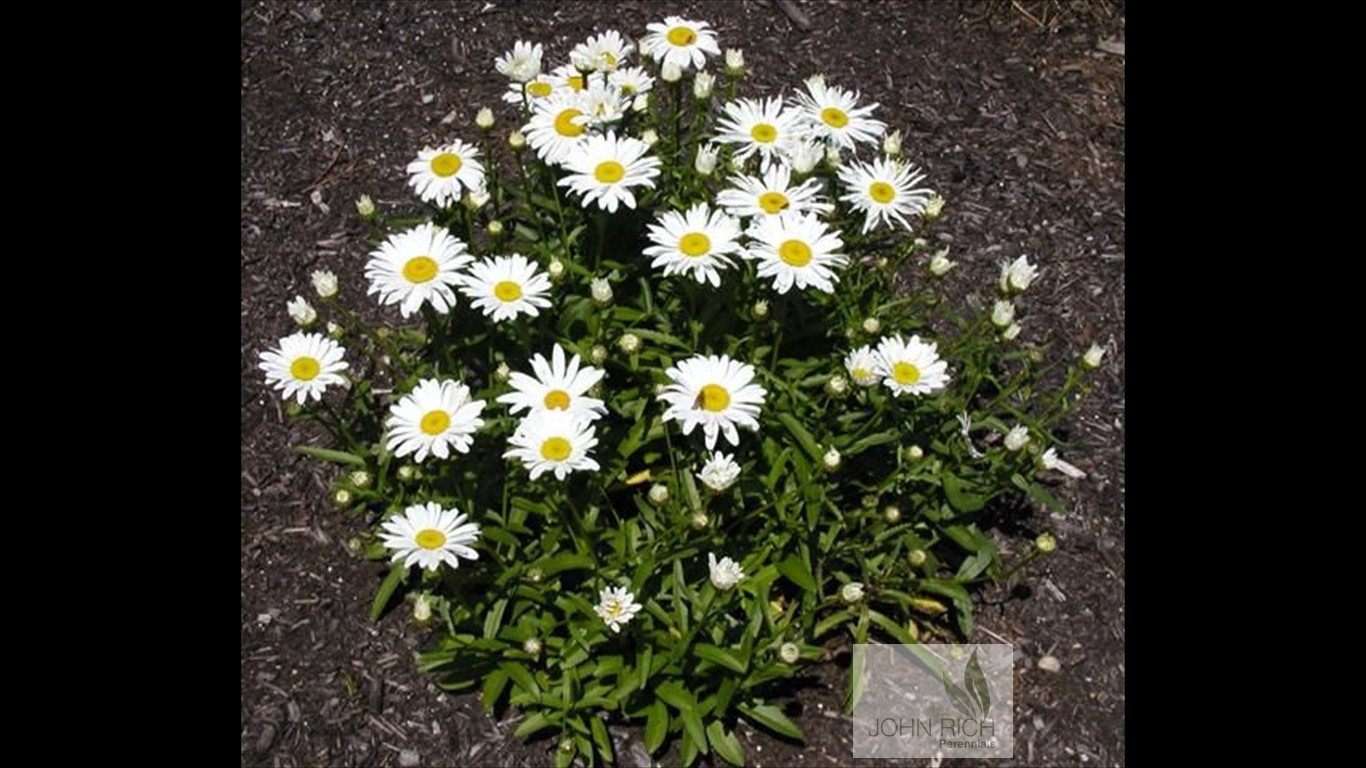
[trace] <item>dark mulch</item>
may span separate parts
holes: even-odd
[[[821,2],[789,3],[242,3],[242,437],[241,748],[243,765],[548,765],[548,745],[510,739],[513,724],[486,717],[474,697],[446,695],[413,670],[412,655],[423,639],[397,610],[375,627],[364,620],[381,569],[348,556],[345,542],[358,528],[328,506],[329,471],[290,452],[289,445],[318,438],[284,424],[277,394],[265,390],[255,365],[257,351],[292,328],[283,306],[296,293],[309,294],[308,272],[322,266],[339,272],[357,307],[364,306],[361,270],[367,249],[351,205],[360,193],[370,193],[387,211],[411,208],[401,168],[424,142],[474,134],[473,115],[480,105],[494,105],[503,81],[492,73],[492,59],[520,38],[546,42],[550,61],[592,31],[613,27],[637,38],[647,23],[674,12],[714,23],[725,46],[743,47],[758,90],[794,85],[816,71],[883,104],[880,116],[905,131],[907,152],[950,201],[936,236],[964,263],[952,276],[963,291],[987,284],[1001,259],[1029,253],[1045,271],[1021,307],[1026,337],[1079,346],[1098,338],[1110,348],[1095,391],[1070,422],[1067,456],[1090,476],[1054,489],[1070,509],[1065,518],[1036,512],[1029,529],[1056,531],[1060,549],[1012,594],[985,593],[979,642],[1002,637],[1018,645],[1016,764],[1124,764],[1124,593],[1124,325],[1125,141],[1123,48],[1102,53],[1098,41],[1123,39],[1123,4],[1021,2],[1044,27],[1008,4]],[[813,669],[793,704],[809,737],[804,747],[740,729],[755,765],[850,765],[849,720],[837,716],[845,671],[830,663]],[[636,735],[622,731],[620,755],[626,765],[645,760]],[[1061,662],[1057,673],[1036,666],[1045,654]],[[1019,550],[1029,540],[1006,536],[1002,546]],[[502,130],[512,115],[499,109]]]

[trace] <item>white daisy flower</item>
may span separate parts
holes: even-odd
[[[907,343],[898,335],[882,338],[878,346],[876,371],[883,381],[896,395],[909,394],[924,395],[943,388],[950,382],[946,363],[937,356],[937,343],[923,343],[918,335],[913,335]]]
[[[642,53],[651,56],[656,62],[672,64],[681,68],[692,67],[701,70],[705,65],[707,55],[720,56],[721,52],[714,33],[707,22],[686,20],[677,16],[667,16],[663,23],[651,23],[647,25],[648,34],[641,40]]]
[[[573,94],[556,94],[534,103],[534,112],[530,120],[523,128],[527,140],[542,160],[548,163],[558,165],[580,144],[588,139],[587,127],[592,120],[584,111],[582,102]]]
[[[1029,263],[1027,255],[1023,255],[1012,262],[1002,262],[1001,266],[1000,287],[1001,292],[1007,294],[1025,292],[1039,274],[1038,266]]]
[[[505,102],[519,106],[527,106],[534,107],[537,102],[551,97],[555,91],[554,83],[548,75],[539,75],[524,83],[512,82],[502,96]]]
[[[564,167],[572,173],[557,182],[584,196],[581,204],[586,208],[592,203],[609,212],[616,212],[619,203],[634,209],[637,201],[630,188],[638,186],[655,187],[654,179],[660,174],[660,159],[647,155],[648,147],[644,142],[630,137],[617,138],[612,132],[605,136],[592,136],[571,151],[564,161]]]
[[[614,72],[634,49],[634,45],[628,42],[616,30],[608,30],[598,35],[591,36],[584,42],[576,46],[570,53],[570,59],[574,67],[580,70],[593,70],[599,72]]]
[[[633,98],[650,92],[653,88],[654,80],[643,67],[623,67],[612,71],[607,78],[609,86],[616,88],[625,96]]]
[[[402,514],[391,517],[382,524],[382,543],[387,548],[395,550],[391,562],[403,561],[405,568],[419,563],[424,569],[435,571],[444,562],[453,568],[459,568],[459,559],[478,560],[478,553],[469,546],[477,540],[480,532],[478,524],[467,522],[467,517],[454,508],[446,510],[437,502],[408,506]]]
[[[741,468],[734,460],[733,454],[725,454],[716,450],[696,475],[707,488],[716,493],[723,492],[732,486],[738,478],[741,472]]]
[[[535,264],[519,254],[508,256],[498,256],[472,263],[467,274],[458,276],[462,293],[473,300],[472,305],[497,322],[514,318],[519,314],[538,315],[539,309],[552,306],[545,294],[550,288],[550,279],[545,273],[538,271]]]
[[[587,454],[598,443],[592,421],[583,414],[564,410],[545,409],[533,411],[521,421],[509,441],[510,449],[504,453],[504,458],[517,458],[529,469],[531,481],[547,472],[553,472],[557,480],[563,480],[571,472],[580,470],[597,471],[600,465]]]
[[[719,270],[734,266],[729,254],[738,254],[743,248],[738,242],[741,232],[739,223],[723,211],[711,211],[706,203],[698,203],[685,212],[669,211],[661,215],[659,223],[648,225],[649,237],[653,245],[644,249],[644,255],[652,257],[651,267],[663,267],[665,276],[690,273],[699,284],[709,281],[718,288],[721,282]]]
[[[425,148],[419,152],[418,159],[410,163],[406,169],[410,175],[409,184],[424,202],[431,202],[441,207],[445,207],[459,200],[463,190],[483,190],[485,170],[478,159],[480,153],[476,147],[456,139],[448,144],[435,149]]]
[[[543,53],[542,45],[538,43],[534,44],[519,40],[514,45],[513,50],[496,59],[495,64],[497,71],[512,80],[519,83],[526,83],[536,78],[541,72]]]
[[[466,245],[443,228],[429,222],[402,233],[392,235],[371,255],[364,271],[371,284],[367,294],[378,294],[381,305],[400,304],[400,313],[406,319],[426,301],[439,313],[446,313],[456,302],[455,291],[451,286],[459,283],[459,270],[473,260],[466,252]]]
[[[845,359],[845,366],[851,378],[857,385],[865,387],[874,386],[879,382],[881,377],[878,372],[878,360],[870,346],[866,345],[852,351]]]
[[[461,453],[468,453],[473,439],[472,434],[485,423],[479,416],[486,401],[470,399],[470,389],[462,383],[452,380],[422,379],[412,392],[390,407],[390,417],[385,421],[388,432],[386,448],[400,458],[414,453],[414,461],[421,463],[429,454],[441,459],[450,458],[450,447]]]
[[[862,231],[866,233],[878,223],[885,223],[889,228],[893,217],[908,231],[912,228],[906,216],[922,214],[933,191],[928,188],[913,186],[925,177],[924,173],[893,159],[880,158],[867,165],[856,161],[840,167],[839,177],[847,192],[840,199],[850,203],[854,210],[865,212],[865,221]]]
[[[772,278],[774,289],[782,295],[795,285],[801,290],[810,286],[827,293],[833,293],[838,277],[832,270],[847,265],[847,257],[837,252],[843,245],[843,240],[813,215],[784,213],[777,216],[766,216],[753,223],[747,233],[751,241],[743,255],[759,262],[757,276]]]
[[[716,204],[726,208],[733,215],[744,218],[756,218],[779,215],[784,212],[822,214],[832,209],[830,204],[823,202],[820,179],[812,178],[795,187],[791,185],[791,170],[785,165],[775,164],[759,177],[740,175],[733,178],[730,182],[733,188],[724,189],[716,196]]]
[[[740,149],[732,157],[741,163],[757,152],[760,156],[760,171],[764,172],[776,161],[786,163],[795,147],[795,139],[799,132],[800,112],[790,108],[785,108],[781,97],[773,97],[763,101],[743,99],[725,104],[723,108],[725,115],[717,123],[719,133],[715,140],[720,142],[739,145]]]
[[[709,552],[708,556],[710,580],[714,587],[722,591],[731,590],[744,576],[743,571],[739,565],[729,557],[723,557],[719,562],[714,553]]]
[[[628,623],[637,613],[643,609],[643,605],[635,602],[635,596],[624,587],[610,588],[601,589],[599,603],[594,610],[608,625],[615,632],[619,633],[622,624]]]
[[[580,367],[581,359],[576,353],[566,362],[566,351],[557,342],[553,348],[550,362],[538,352],[531,360],[534,377],[520,372],[511,372],[509,382],[516,391],[499,396],[496,401],[509,405],[509,411],[515,414],[522,411],[561,410],[578,414],[594,421],[607,411],[602,400],[585,396],[586,392],[603,378],[605,371],[589,366]]]
[[[1030,436],[1028,428],[1023,425],[1016,425],[1008,431],[1004,439],[1004,445],[1006,449],[1013,452],[1021,450],[1030,440]]]
[[[820,79],[812,78],[806,81],[806,93],[798,92],[796,99],[813,134],[822,138],[832,146],[854,150],[856,142],[876,145],[886,129],[886,124],[869,116],[878,107],[876,103],[861,107],[857,105],[859,93],[832,86],[826,86]]]
[[[600,127],[620,121],[630,105],[630,98],[624,98],[620,90],[595,81],[588,89],[578,95],[582,111],[589,117],[589,126]]]
[[[259,368],[264,371],[267,383],[282,391],[284,400],[296,395],[297,402],[301,405],[310,397],[320,401],[327,386],[346,383],[339,373],[350,366],[344,359],[345,350],[338,344],[320,334],[299,332],[281,339],[277,348],[259,353]]]
[[[549,77],[552,84],[557,92],[562,95],[575,95],[584,91],[589,87],[589,76],[581,72],[569,63],[555,68],[550,72]]]
[[[306,328],[314,323],[317,319],[317,315],[316,311],[307,301],[302,295],[297,295],[294,299],[286,303],[287,314],[302,328]]]
[[[757,418],[766,395],[762,387],[753,383],[755,372],[753,366],[733,360],[727,356],[703,356],[699,355],[679,362],[665,371],[671,382],[657,397],[669,405],[662,419],[666,421],[679,421],[685,436],[700,424],[703,428],[707,450],[714,450],[718,435],[723,432],[731,445],[739,445],[737,424],[753,431],[760,429]]]

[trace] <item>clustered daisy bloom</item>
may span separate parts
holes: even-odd
[[[457,303],[453,286],[461,280],[459,270],[472,261],[463,242],[443,228],[429,222],[390,236],[370,257],[365,269],[365,275],[370,281],[369,294],[378,294],[382,305],[400,304],[400,314],[406,318],[418,310],[423,303],[429,304],[439,313],[445,313]]]
[[[427,570],[436,571],[443,562],[453,568],[458,568],[460,559],[478,560],[478,553],[469,546],[477,540],[480,526],[466,521],[466,516],[454,508],[447,510],[434,501],[407,507],[403,513],[390,518],[382,524],[383,533],[381,539],[385,547],[394,550],[392,562],[403,561],[405,568],[417,563]]]
[[[711,492],[719,493],[723,492],[732,486],[738,478],[741,472],[741,468],[734,460],[733,454],[725,454],[716,450],[696,475]]]
[[[893,218],[909,231],[912,227],[907,217],[922,214],[933,190],[914,186],[924,178],[924,174],[894,159],[878,159],[869,164],[852,162],[840,168],[839,177],[847,192],[840,199],[851,204],[852,210],[865,212],[864,233],[880,224],[890,226]]]
[[[458,276],[461,292],[472,299],[472,305],[497,322],[513,319],[521,314],[537,316],[540,309],[552,306],[545,294],[550,290],[549,276],[538,270],[535,264],[518,253],[507,256],[498,256],[476,262],[469,267],[469,272]]]
[[[909,394],[924,395],[943,388],[950,382],[946,363],[938,357],[936,344],[923,342],[918,335],[913,335],[909,341],[904,340],[898,335],[883,338],[878,345],[875,370],[883,379],[883,383],[897,395]]]
[[[649,235],[652,245],[644,249],[644,255],[652,257],[651,267],[663,267],[665,276],[689,274],[699,283],[709,282],[719,288],[721,281],[719,270],[733,266],[731,255],[738,254],[742,249],[739,240],[741,232],[738,222],[722,211],[712,211],[706,203],[698,203],[684,212],[669,211],[662,214],[658,224],[649,225]]]
[[[827,293],[834,293],[834,284],[839,278],[833,269],[845,267],[848,258],[837,251],[843,247],[842,239],[814,216],[790,213],[758,219],[748,232],[751,242],[744,253],[747,258],[758,262],[758,277],[772,279],[773,287],[779,294],[785,293],[795,285],[799,289],[812,287]]]
[[[591,420],[587,415],[566,410],[547,409],[533,412],[521,421],[509,442],[510,448],[503,457],[519,459],[529,471],[531,480],[535,480],[548,471],[553,473],[557,480],[563,480],[573,471],[598,471],[599,465],[588,453],[598,443]]]
[[[473,439],[472,434],[485,423],[479,416],[486,402],[470,399],[470,389],[462,383],[451,380],[422,379],[413,390],[390,409],[390,416],[386,423],[388,430],[387,448],[398,457],[413,455],[414,461],[421,462],[431,455],[444,459],[449,457],[451,447],[461,453],[468,453]]]
[[[552,410],[568,411],[594,420],[607,411],[602,400],[584,395],[590,388],[601,380],[605,372],[591,366],[581,366],[581,358],[576,354],[566,362],[566,352],[558,343],[553,346],[551,361],[538,353],[530,360],[534,376],[519,372],[510,372],[509,382],[516,391],[497,397],[497,401],[509,405],[512,413]]]
[[[651,56],[657,63],[668,64],[684,69],[688,68],[701,69],[705,66],[707,56],[720,56],[721,52],[714,33],[707,22],[687,20],[677,16],[667,16],[663,23],[651,23],[647,25],[648,33],[642,41],[642,53]]]
[[[480,153],[476,147],[456,139],[436,149],[425,148],[419,153],[418,158],[407,166],[407,171],[411,174],[410,184],[422,200],[444,207],[458,201],[465,190],[483,192],[485,170],[478,159]]]
[[[592,136],[572,150],[564,159],[565,168],[571,173],[557,183],[582,195],[584,208],[592,203],[609,212],[615,212],[619,204],[635,209],[636,201],[632,187],[653,188],[660,171],[659,158],[647,155],[648,147],[643,141],[629,137],[619,139],[611,132],[605,136]]]
[[[712,356],[699,355],[682,361],[666,370],[666,374],[672,382],[664,388],[658,398],[668,404],[663,420],[680,422],[683,434],[690,434],[698,425],[703,428],[707,450],[714,450],[719,435],[723,433],[731,445],[739,445],[737,425],[753,431],[759,428],[757,418],[766,395],[764,388],[754,383],[755,373],[753,366],[733,360],[726,355]]]
[[[723,105],[724,116],[716,123],[719,131],[715,141],[739,146],[733,157],[739,161],[744,161],[757,153],[760,158],[760,173],[764,172],[775,162],[787,163],[791,155],[799,128],[800,115],[796,110],[784,106],[780,96],[764,100],[742,99]]]
[[[835,86],[827,86],[822,78],[814,77],[805,81],[806,92],[797,94],[797,102],[808,125],[814,134],[827,142],[830,146],[851,150],[859,143],[876,145],[886,128],[885,124],[870,116],[878,105],[857,106],[858,94]]]
[[[320,334],[300,332],[281,339],[275,349],[261,352],[259,368],[265,372],[267,382],[282,391],[285,399],[295,395],[300,406],[309,398],[320,400],[327,386],[345,383],[341,373],[350,366],[344,359],[345,350],[338,344]]]

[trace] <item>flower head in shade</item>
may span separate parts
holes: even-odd
[[[398,457],[413,455],[414,461],[423,462],[429,454],[445,460],[449,457],[451,448],[460,453],[468,453],[475,431],[485,423],[479,416],[485,404],[482,400],[470,400],[470,389],[462,383],[452,380],[423,379],[413,390],[390,409],[390,416],[386,422],[388,433],[386,447]]]
[[[529,471],[531,480],[535,480],[547,472],[552,472],[559,481],[574,471],[598,471],[599,465],[588,453],[598,442],[592,422],[586,415],[565,410],[547,409],[532,412],[522,420],[509,441],[510,448],[503,457],[519,459]]]
[[[832,206],[823,201],[821,194],[821,180],[814,178],[808,179],[798,186],[791,183],[791,171],[786,165],[773,165],[759,177],[739,175],[729,180],[731,187],[720,191],[716,198],[717,204],[725,208],[733,215],[744,218],[760,218],[779,215],[785,212],[811,214],[820,214],[830,211]]]
[[[907,230],[912,229],[907,217],[921,214],[932,193],[931,189],[914,186],[925,177],[923,173],[899,161],[880,158],[868,164],[855,161],[841,167],[839,177],[846,191],[840,199],[849,203],[854,210],[864,212],[865,219],[862,231],[866,232],[880,224],[890,227],[893,219]]]
[[[760,157],[760,171],[764,172],[775,162],[786,162],[794,148],[801,118],[796,110],[784,107],[781,97],[773,97],[764,101],[743,99],[727,103],[723,108],[724,115],[717,123],[719,133],[715,141],[738,145],[734,158],[742,162],[757,153]]]
[[[774,289],[780,294],[785,293],[795,285],[799,289],[810,287],[832,294],[839,276],[833,271],[847,265],[847,257],[837,251],[843,247],[843,241],[822,222],[813,215],[786,213],[777,216],[770,216],[755,220],[748,233],[751,241],[743,255],[758,262],[757,275],[762,278],[771,278]]]
[[[651,23],[647,25],[648,34],[642,39],[642,54],[651,56],[657,63],[674,65],[682,69],[690,67],[701,70],[705,65],[707,56],[720,56],[721,52],[714,33],[707,22],[687,20],[677,16],[667,16],[663,23]]]
[[[643,605],[635,602],[635,596],[627,589],[623,587],[601,589],[598,605],[594,607],[596,612],[614,632],[619,633],[621,629],[621,625],[629,622],[637,613],[643,609]]]
[[[699,355],[679,362],[665,371],[672,383],[664,387],[659,399],[667,403],[668,407],[663,417],[665,421],[679,421],[684,435],[690,434],[698,425],[702,426],[708,451],[715,449],[718,435],[724,433],[730,445],[739,445],[737,425],[756,432],[759,427],[757,418],[767,392],[753,381],[756,375],[753,366],[733,360],[727,356],[703,356]]]
[[[918,335],[913,335],[908,342],[897,335],[883,338],[877,348],[877,374],[883,378],[883,382],[897,395],[908,394],[927,394],[946,387],[950,380],[946,363],[938,357],[936,344],[923,342]]]
[[[740,466],[735,462],[733,454],[725,454],[716,450],[696,475],[711,492],[720,493],[730,488],[737,480],[741,472]]]
[[[877,356],[870,347],[866,345],[852,351],[845,359],[845,367],[855,384],[864,387],[874,386],[880,381],[881,377],[878,372],[878,361]]]
[[[401,316],[407,317],[416,312],[423,303],[428,303],[439,313],[446,313],[457,302],[453,286],[459,282],[460,269],[472,261],[463,242],[435,224],[424,223],[408,231],[392,235],[375,251],[371,253],[365,269],[366,276],[370,281],[369,294],[378,294],[382,305],[399,304]]]
[[[564,160],[564,166],[570,173],[558,183],[582,195],[584,208],[594,204],[609,212],[615,212],[619,204],[635,209],[636,200],[631,188],[638,187],[653,188],[660,173],[660,160],[647,154],[648,146],[642,141],[629,137],[618,138],[611,132],[604,136],[592,136],[572,150]]]
[[[410,175],[409,184],[423,201],[445,207],[459,200],[464,190],[483,189],[485,172],[478,159],[480,154],[477,148],[457,139],[436,149],[426,148],[419,152],[417,159],[409,164],[406,170]]]
[[[574,67],[581,71],[612,72],[618,68],[634,49],[634,45],[628,42],[616,30],[608,30],[598,35],[590,36],[586,41],[576,46],[570,53],[570,60]]]
[[[722,211],[712,211],[706,203],[698,203],[685,212],[669,211],[661,215],[658,224],[649,225],[649,238],[652,245],[644,249],[644,254],[652,258],[651,267],[663,267],[665,276],[689,274],[699,283],[709,282],[719,288],[721,281],[719,270],[733,266],[732,256],[743,250],[739,240],[741,232],[738,222]]]
[[[498,256],[476,262],[469,267],[468,273],[460,276],[461,292],[472,299],[472,304],[496,322],[512,319],[521,314],[536,316],[541,308],[549,307],[552,303],[544,296],[550,288],[549,276],[537,269],[535,264],[518,253],[510,256]]]
[[[496,401],[509,405],[509,410],[514,414],[522,411],[557,410],[573,412],[594,420],[607,411],[602,400],[585,396],[586,392],[604,377],[604,370],[588,366],[580,367],[581,361],[577,353],[566,361],[566,351],[557,343],[553,347],[550,361],[538,353],[530,360],[534,377],[520,372],[512,372],[508,378],[515,391],[499,396]]]
[[[708,556],[710,580],[714,587],[723,591],[733,588],[744,576],[743,571],[739,565],[729,557],[724,557],[718,561],[714,553],[709,553]]]
[[[405,568],[417,563],[427,570],[437,570],[443,562],[453,568],[458,568],[460,559],[478,560],[478,553],[469,546],[479,538],[479,525],[467,521],[467,517],[454,508],[446,510],[437,502],[408,506],[403,513],[383,522],[381,538],[385,547],[394,550],[392,562],[403,561]]]
[[[816,78],[806,80],[806,92],[798,92],[797,101],[812,133],[822,138],[831,145],[849,150],[855,149],[856,143],[877,144],[886,128],[885,124],[871,117],[872,112],[879,106],[875,103],[864,106],[858,106],[859,93],[828,85]]]
[[[259,368],[265,372],[266,382],[283,391],[284,400],[294,395],[301,406],[309,397],[319,401],[328,385],[345,384],[340,372],[350,367],[344,359],[345,349],[321,334],[300,332],[281,339],[276,349],[261,352]]]
[[[1039,270],[1037,266],[1030,263],[1026,255],[1022,255],[1012,262],[1003,262],[1001,266],[1000,287],[1001,292],[1007,295],[1024,292],[1038,276]]]

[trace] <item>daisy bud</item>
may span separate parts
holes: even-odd
[[[414,621],[420,624],[425,623],[431,619],[432,615],[432,600],[429,594],[424,593],[417,595],[414,601],[413,616]]]
[[[940,602],[930,598],[912,598],[909,602],[910,606],[914,609],[921,612],[933,615],[940,615],[947,612],[948,608]]]
[[[667,486],[662,484],[655,484],[650,489],[648,493],[648,498],[651,503],[657,506],[663,506],[669,500],[669,491]]]
[[[494,379],[499,383],[506,383],[510,378],[510,369],[505,361],[499,364],[495,370],[494,375]]]
[[[825,388],[827,393],[833,397],[842,397],[848,393],[849,388],[849,384],[848,380],[841,376],[835,376],[827,381]]]
[[[913,620],[908,619],[906,627],[907,632],[914,641],[920,642],[920,633],[917,626]]]
[[[350,504],[352,500],[352,495],[348,489],[338,489],[334,494],[333,500],[336,505],[341,506],[346,506]]]
[[[326,327],[328,337],[334,340],[340,340],[344,334],[344,329],[340,326],[333,322],[329,321],[327,322]]]
[[[696,99],[702,101],[709,99],[712,93],[715,77],[706,71],[699,71],[695,76],[693,87],[693,94]]]
[[[810,174],[824,156],[824,151],[818,143],[801,141],[797,144],[792,154],[791,163],[793,170],[800,175]]]
[[[499,220],[495,219],[489,222],[487,226],[487,232],[490,237],[497,238],[503,234],[504,230],[504,226]]]
[[[416,478],[417,474],[417,469],[412,465],[403,465],[398,468],[396,473],[399,480],[406,482],[410,481]]]
[[[1106,349],[1095,343],[1092,343],[1082,358],[1082,362],[1084,366],[1092,370],[1099,369]]]
[[[722,591],[726,591],[734,587],[738,582],[744,578],[744,573],[740,566],[729,557],[724,557],[718,561],[714,553],[708,553],[709,569],[709,579],[715,588]]]
[[[640,135],[640,140],[649,147],[653,147],[658,141],[658,133],[652,129],[647,129]]]
[[[682,71],[679,65],[671,61],[665,61],[661,68],[660,73],[661,78],[664,82],[671,83],[679,82],[682,76]]]
[[[1002,299],[995,302],[992,309],[991,320],[994,325],[1001,328],[1006,328],[1014,321],[1015,307],[1011,301]]]
[[[1007,449],[1012,452],[1021,450],[1030,440],[1028,428],[1023,425],[1016,425],[1005,435],[1004,444]]]
[[[603,306],[610,304],[612,302],[614,294],[610,284],[605,278],[593,278],[590,283],[590,288],[592,300],[596,303]]]
[[[548,275],[553,280],[559,279],[565,272],[565,264],[557,258],[552,258],[547,268]]]
[[[864,598],[864,585],[859,582],[850,582],[841,587],[841,597],[847,604],[855,604]]]
[[[875,263],[876,267],[880,270],[886,270],[890,263],[889,257],[882,256],[878,257]]]
[[[317,314],[313,307],[301,296],[296,296],[295,299],[287,303],[287,311],[291,318],[302,328],[306,328],[312,325],[317,319]]]
[[[724,56],[726,74],[732,77],[742,77],[745,73],[745,61],[742,49],[726,49]]]
[[[745,160],[739,157],[733,155],[728,162],[728,169],[733,173],[743,173],[745,165]]]
[[[870,317],[863,320],[862,327],[865,332],[869,334],[875,334],[879,332],[881,327],[880,322],[876,317]]]
[[[532,656],[538,656],[542,649],[540,641],[536,638],[532,637],[524,641],[522,648],[525,653]]]
[[[1035,543],[1038,551],[1044,554],[1049,554],[1056,550],[1057,543],[1055,537],[1046,532],[1039,535],[1036,539]]]
[[[871,510],[876,508],[878,504],[878,496],[875,494],[866,494],[861,497],[861,504],[863,508]]]
[[[890,524],[895,524],[899,522],[901,518],[901,513],[898,507],[889,504],[884,510],[884,519]]]
[[[719,147],[712,144],[707,144],[698,146],[694,164],[695,169],[699,175],[706,177],[711,175],[714,171],[718,159]]]
[[[800,657],[800,649],[796,644],[789,642],[781,645],[779,651],[779,657],[785,663],[791,665],[796,663]]]
[[[608,351],[606,347],[602,345],[594,345],[590,351],[590,359],[596,366],[601,364],[608,358]]]
[[[508,141],[510,147],[514,150],[520,150],[524,148],[526,144],[526,138],[524,134],[519,131],[514,131],[509,134]]]
[[[491,198],[487,190],[483,188],[467,191],[464,197],[464,202],[467,208],[471,211],[476,211],[483,207]]]
[[[931,223],[940,217],[946,201],[942,196],[936,194],[927,202],[924,210],[923,217],[926,221]]]
[[[916,549],[909,552],[908,561],[912,567],[920,567],[926,562],[928,555],[923,549]]]
[[[704,513],[699,512],[693,515],[690,520],[690,526],[693,530],[698,531],[706,529],[710,523],[709,517]]]
[[[641,342],[638,336],[629,332],[622,335],[618,340],[618,346],[625,354],[633,354],[639,350]]]
[[[931,274],[937,277],[942,277],[957,264],[946,257],[949,252],[949,248],[946,248],[941,251],[936,253],[931,259],[929,263],[929,270]]]
[[[338,290],[338,280],[335,274],[330,271],[324,270],[318,270],[311,273],[311,278],[315,291],[320,298],[325,299],[331,298],[337,294]]]
[[[769,313],[769,305],[767,301],[763,300],[759,300],[752,306],[752,315],[757,320],[762,320],[768,317]]]
[[[376,209],[372,199],[369,195],[363,194],[356,200],[356,208],[358,213],[362,219],[368,219],[375,215]]]
[[[568,739],[564,739],[559,743],[558,748],[561,752],[567,753],[573,753],[575,748],[572,740]]]
[[[838,469],[841,463],[841,456],[838,450],[832,447],[823,455],[823,463],[827,470],[833,471]]]
[[[648,109],[649,103],[649,93],[643,93],[635,96],[632,102],[632,110],[637,113],[644,112]]]
[[[1086,473],[1058,456],[1055,448],[1050,447],[1038,458],[1038,463],[1042,469],[1057,471],[1072,479],[1082,479],[1086,477]]]
[[[883,144],[883,152],[889,157],[896,157],[901,154],[902,146],[902,132],[898,129],[884,137]]]
[[[353,556],[359,556],[363,554],[365,547],[364,542],[358,537],[352,537],[346,541],[347,552]]]
[[[538,568],[531,568],[526,573],[526,577],[527,581],[533,584],[540,584],[544,579],[544,573],[542,569]]]
[[[369,487],[372,480],[370,473],[364,470],[359,470],[352,473],[349,478],[352,485],[362,489]]]
[[[823,89],[825,86],[825,80],[823,74],[818,74],[807,77],[804,82],[808,87],[810,89]]]
[[[841,155],[839,146],[831,146],[825,150],[825,160],[828,166],[832,169],[838,169],[841,164]]]
[[[918,445],[911,445],[906,451],[906,456],[909,461],[920,461],[924,456],[924,450]]]
[[[475,120],[476,127],[486,130],[492,128],[495,123],[495,118],[492,111],[487,107],[483,107],[477,113]]]
[[[1036,265],[1030,264],[1027,256],[1022,256],[1010,263],[1001,263],[1000,291],[1007,296],[1025,291],[1038,275],[1039,271]]]
[[[1019,334],[1021,330],[1021,326],[1017,323],[1011,323],[1002,333],[1002,339],[1006,341],[1014,340]]]

